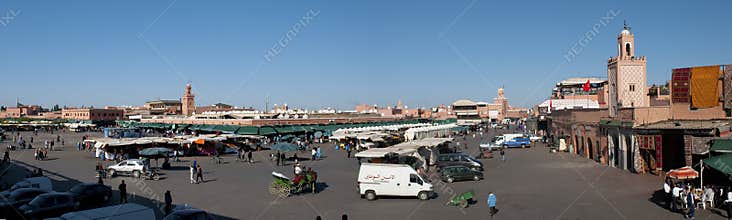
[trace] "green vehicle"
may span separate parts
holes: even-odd
[[[467,208],[470,203],[472,203],[472,200],[475,195],[474,191],[471,190],[458,195],[454,195],[447,203],[447,205],[458,206],[462,208]]]
[[[451,166],[445,166],[440,169],[441,177],[442,181],[446,182],[451,183],[455,181],[466,180],[471,180],[478,181],[483,179],[483,173],[472,169],[466,166],[462,165],[455,165]]]

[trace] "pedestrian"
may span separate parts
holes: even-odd
[[[199,183],[204,182],[203,175],[202,167],[199,165],[197,166],[196,175],[197,175],[196,179],[196,183]]]
[[[281,155],[279,151],[278,150],[274,156],[276,157],[275,159],[276,161],[276,165],[279,166],[280,166],[281,162],[281,157],[280,157]]]
[[[501,149],[499,153],[501,158],[502,163],[504,160],[505,162],[505,153],[504,149]]]
[[[100,185],[103,185],[103,180],[101,175],[99,175],[98,178],[98,182],[96,182]]]
[[[686,202],[689,209],[688,214],[684,217],[694,219],[695,212],[695,208],[693,194],[691,189],[689,187],[686,191]]]
[[[127,203],[127,194],[126,185],[124,180],[122,180],[120,186],[119,184],[118,189],[120,193],[120,204]]]
[[[165,199],[165,215],[169,215],[172,210],[172,199],[171,192],[168,190],[167,189],[164,195]]]
[[[490,216],[493,217],[498,211],[498,209],[496,207],[496,200],[497,200],[495,195],[493,192],[489,192],[488,200],[487,201],[490,211]]]
[[[10,152],[6,150],[4,153],[3,160],[4,163],[6,163],[10,161],[9,153]]]
[[[350,158],[351,154],[351,148],[347,146],[346,150],[347,154],[347,158]]]
[[[252,150],[249,150],[247,153],[247,158],[249,163],[253,163],[252,156]]]
[[[189,166],[190,174],[190,184],[194,184],[196,181],[196,168],[192,165]]]
[[[321,156],[322,156],[321,152],[321,148],[319,147],[317,147],[316,152],[317,150],[316,155],[316,159],[320,160]]]
[[[237,159],[236,160],[238,161],[242,159],[242,149],[238,149],[236,153],[237,153],[236,156]]]
[[[313,147],[311,150],[311,159],[312,161],[316,160],[316,158],[317,152],[316,147]]]
[[[285,166],[286,164],[286,157],[284,151],[281,155],[280,153],[281,166]]]
[[[672,198],[671,191],[671,187],[669,183],[670,180],[668,179],[666,179],[663,186],[666,197],[666,204],[664,205],[668,206],[668,207],[670,211],[672,207],[671,206]]]

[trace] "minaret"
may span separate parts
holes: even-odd
[[[188,116],[192,115],[195,111],[195,103],[194,99],[195,97],[192,93],[191,89],[191,85],[189,82],[186,86],[186,88],[181,100],[182,104],[182,114]]]
[[[630,30],[630,28],[624,21],[624,26],[617,38],[617,56],[613,57],[608,60],[608,101],[609,117],[616,117],[619,108],[640,107],[645,107],[649,106],[649,98],[647,95],[647,88],[646,57],[636,57],[634,51],[635,47],[633,34]]]

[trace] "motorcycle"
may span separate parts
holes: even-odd
[[[156,169],[152,169],[148,171],[147,172],[146,170],[144,175],[140,175],[140,178],[144,178],[146,180],[160,180],[160,177]]]

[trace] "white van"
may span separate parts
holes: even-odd
[[[518,133],[514,133],[512,134],[502,134],[504,135],[494,137],[493,143],[492,143],[490,147],[493,148],[498,148],[502,146],[505,141],[512,140],[512,139],[518,137],[522,137],[526,135]]]
[[[67,213],[55,219],[68,220],[115,220],[138,219],[156,219],[155,213],[153,209],[134,203],[128,203],[119,205],[103,207],[99,208]]]
[[[35,177],[27,178],[14,184],[8,191],[13,191],[20,188],[37,188],[45,191],[49,191],[49,192],[53,190],[52,182],[51,181],[48,177],[42,176],[40,177]]]
[[[362,163],[360,167],[358,178],[358,186],[360,195],[364,196],[367,200],[374,200],[377,196],[415,196],[421,200],[426,200],[430,198],[433,192],[433,185],[427,182],[410,166],[405,164]]]

